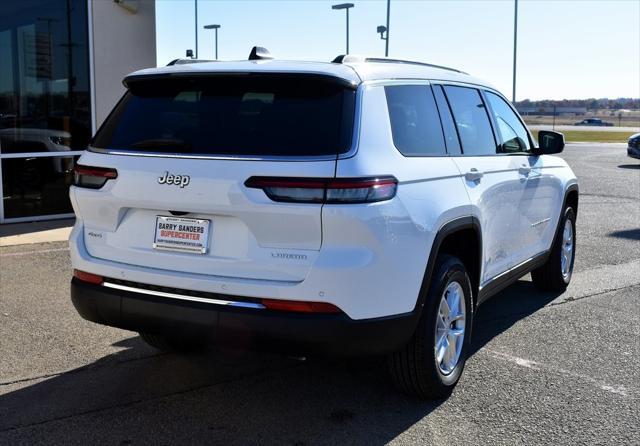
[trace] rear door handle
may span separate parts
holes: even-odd
[[[483,176],[483,172],[479,171],[475,168],[471,168],[465,175],[465,179],[468,181],[479,181]]]

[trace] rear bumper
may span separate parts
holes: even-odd
[[[640,159],[640,147],[634,147],[628,146],[627,149],[627,153],[629,157],[637,158]]]
[[[154,333],[177,333],[201,336],[213,343],[241,347],[283,351],[291,353],[316,353],[334,355],[371,355],[387,353],[398,349],[410,339],[417,325],[418,313],[410,313],[388,317],[362,320],[354,320],[343,314],[304,314],[255,309],[235,308],[201,302],[185,301],[108,288],[83,282],[73,278],[71,284],[71,299],[76,309],[83,318],[97,323],[134,331],[146,331]]]

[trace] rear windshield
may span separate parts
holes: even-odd
[[[234,76],[170,77],[130,81],[127,92],[94,138],[93,147],[123,151],[198,154],[277,156],[312,156],[333,155],[348,151],[351,144],[354,114],[355,90],[338,80],[324,76],[299,75],[246,74]]]

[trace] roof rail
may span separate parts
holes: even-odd
[[[447,70],[464,74],[469,74],[465,72],[454,68],[433,64],[422,62],[400,59],[385,58],[367,57],[351,55],[338,55],[331,63],[367,63],[365,62],[374,63],[393,63],[417,65]]]
[[[173,60],[167,64],[167,66],[178,65],[197,63],[210,62],[214,62],[213,60],[197,59],[189,59],[191,58],[182,59],[178,58]]]

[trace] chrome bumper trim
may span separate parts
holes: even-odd
[[[131,292],[155,296],[190,301],[235,307],[258,309],[266,309],[264,305],[257,303],[216,299],[205,298],[180,294],[149,290],[140,288],[133,287],[107,282],[103,282],[102,286],[114,289]]]

